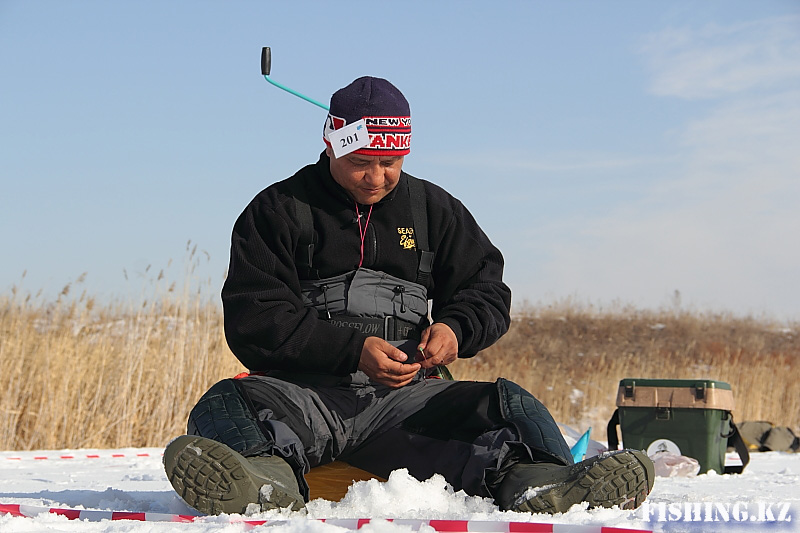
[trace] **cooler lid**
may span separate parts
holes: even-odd
[[[659,407],[715,409],[730,411],[734,410],[734,401],[731,386],[726,382],[704,379],[659,379],[625,378],[620,381],[616,403],[617,407]]]

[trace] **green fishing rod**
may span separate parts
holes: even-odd
[[[277,87],[319,107],[329,112],[329,108],[328,106],[317,101],[284,85],[273,80],[269,77],[271,69],[271,52],[270,47],[262,47],[261,66],[262,74],[269,83]]]

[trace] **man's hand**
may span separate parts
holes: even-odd
[[[447,365],[456,360],[458,353],[458,343],[456,335],[450,327],[442,323],[434,323],[423,331],[419,345],[419,349],[424,350],[425,359],[419,362],[424,369],[432,368],[438,365]]]
[[[371,380],[393,388],[398,388],[410,383],[421,367],[420,363],[403,364],[409,358],[405,353],[379,337],[368,337],[365,342],[361,354],[358,369],[364,372]]]

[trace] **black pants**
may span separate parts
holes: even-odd
[[[187,432],[223,442],[244,456],[275,455],[283,457],[293,467],[303,494],[308,500],[308,487],[303,476],[310,468],[339,459],[385,478],[393,469],[406,468],[412,476],[423,481],[438,472],[457,490],[487,497],[509,467],[519,462],[545,462],[572,464],[569,449],[547,409],[529,393],[514,383],[500,378],[496,383],[418,379],[399,390],[373,383],[361,371],[344,378],[277,373],[218,382],[202,397],[190,414]]]

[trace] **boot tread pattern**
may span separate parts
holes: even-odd
[[[165,463],[169,480],[178,494],[192,507],[207,514],[232,513],[243,513],[248,503],[258,502],[258,487],[254,485],[238,460],[224,447],[213,441],[206,439],[194,439],[188,443],[176,442],[176,446],[183,446],[171,460],[172,465],[166,464],[170,454],[165,454]]]
[[[517,505],[517,510],[535,513],[559,513],[567,511],[572,505],[585,501],[589,503],[589,508],[602,507],[610,508],[616,505],[623,509],[635,509],[643,503],[652,485],[648,481],[648,472],[634,452],[624,452],[601,458],[584,469],[576,470],[567,481],[537,491],[529,498],[523,498]]]

